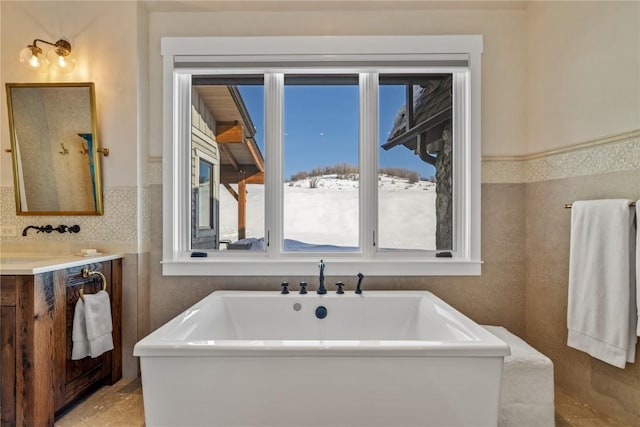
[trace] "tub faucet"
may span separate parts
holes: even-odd
[[[358,273],[357,277],[359,278],[355,292],[357,294],[362,294],[362,292],[361,287],[364,276],[362,273]]]
[[[326,289],[324,285],[324,273],[325,265],[322,259],[319,264],[320,271],[319,278],[319,286],[317,292],[319,294],[325,294],[327,293]]]

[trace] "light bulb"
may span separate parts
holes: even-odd
[[[21,50],[19,56],[19,61],[21,65],[28,69],[32,71],[39,72],[43,72],[47,71],[47,67],[48,63],[40,48],[33,45],[29,45],[29,46]]]
[[[40,65],[40,61],[38,59],[37,55],[32,55],[30,61],[29,59],[29,63],[32,67],[36,68]]]
[[[57,71],[63,73],[68,73],[74,70],[77,61],[68,54],[66,56],[54,50],[49,50],[46,55],[51,67]]]

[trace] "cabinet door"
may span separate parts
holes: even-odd
[[[82,267],[94,271],[98,271],[104,274],[107,281],[107,292],[111,295],[111,262],[102,262],[68,269],[66,283],[66,307],[65,311],[66,339],[64,381],[64,403],[69,402],[98,381],[110,375],[112,352],[107,352],[96,358],[87,357],[77,360],[71,360],[73,342],[72,341],[73,320],[76,304],[80,295],[81,287],[86,295],[98,292],[103,286],[102,281],[99,275],[94,275],[87,278],[82,278]]]

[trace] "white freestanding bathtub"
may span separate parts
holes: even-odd
[[[399,291],[365,291],[361,296],[351,293],[326,295],[270,292],[216,291],[136,344],[133,355],[140,356],[146,426],[278,426],[369,426],[497,426],[503,357],[509,354],[509,346],[429,292]]]

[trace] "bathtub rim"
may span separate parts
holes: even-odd
[[[326,357],[460,357],[504,357],[510,355],[510,348],[506,343],[429,291],[384,290],[380,291],[368,291],[360,295],[351,294],[341,295],[332,294],[320,295],[313,293],[302,295],[294,293],[283,295],[276,291],[250,291],[216,290],[182,312],[136,343],[133,355],[139,357],[285,357],[293,356]],[[319,301],[331,299],[402,297],[427,297],[446,308],[456,312],[481,340],[475,341],[451,342],[416,340],[195,340],[191,341],[166,339],[161,335],[168,329],[173,327],[191,312],[205,306],[212,298],[229,297],[238,298],[249,297],[272,298],[291,298],[292,302],[297,297]]]

